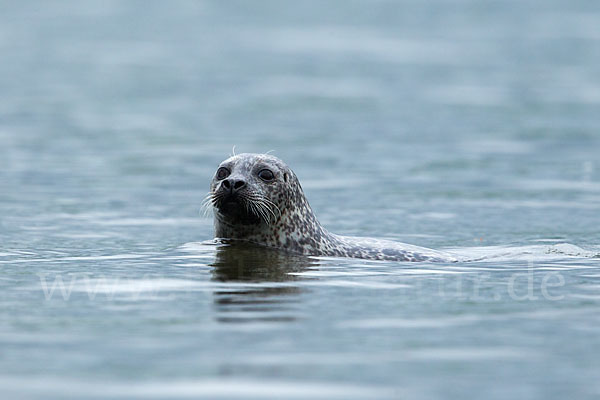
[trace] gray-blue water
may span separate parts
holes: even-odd
[[[337,1],[0,1],[0,396],[4,398],[293,398],[528,399],[599,398],[600,386],[600,5],[596,0],[430,1],[341,0]],[[212,221],[198,212],[213,172],[235,145],[237,152],[274,152],[295,170],[320,221],[337,234],[383,237],[485,260],[447,265],[298,257],[252,248],[220,247],[201,243],[212,238]]]

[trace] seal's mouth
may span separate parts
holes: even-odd
[[[217,201],[215,201],[214,206],[219,212],[221,214],[234,222],[245,224],[255,224],[261,221],[259,216],[252,212],[252,208],[250,207],[247,199],[243,195],[227,193],[217,197]]]
[[[232,196],[230,195],[225,198],[217,204],[217,208],[222,212],[227,214],[245,209],[244,205],[243,200],[236,196]]]
[[[225,211],[243,207],[243,199],[239,195],[226,192],[220,192],[215,198],[214,206],[220,211],[225,212]]]
[[[240,192],[219,191],[210,193],[207,199],[218,212],[221,215],[227,218],[230,223],[255,224],[263,222],[267,224],[273,223],[281,214],[280,209],[271,201],[256,193],[244,191]]]

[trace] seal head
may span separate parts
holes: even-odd
[[[322,227],[316,218],[304,194],[298,179],[292,170],[280,159],[272,155],[244,153],[229,158],[220,164],[211,182],[209,194],[207,198],[214,211],[215,235],[218,238],[243,241],[306,255],[351,257],[368,259],[414,261],[453,261],[450,256],[432,250],[390,241],[367,238],[344,237],[330,233]]]

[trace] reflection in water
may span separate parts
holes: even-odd
[[[223,282],[243,282],[248,284],[237,290],[220,290],[215,292],[215,300],[218,322],[268,322],[293,321],[298,317],[295,306],[302,289],[293,283],[300,278],[296,275],[290,275],[291,272],[299,272],[311,267],[318,265],[316,260],[300,255],[290,254],[262,247],[247,244],[235,243],[237,244],[219,247],[213,265],[213,280]]]

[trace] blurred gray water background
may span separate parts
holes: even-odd
[[[0,1],[0,394],[5,398],[155,397],[360,398],[593,398],[599,395],[600,272],[598,268],[600,191],[600,4],[596,1],[469,1],[339,1]],[[237,152],[273,151],[295,170],[320,221],[339,234],[384,237],[473,256],[496,255],[487,261],[444,266],[306,259],[197,244],[212,237],[212,222],[198,213],[216,165],[235,147]],[[49,291],[58,276],[69,294]],[[549,297],[540,291],[544,281],[554,284]]]

